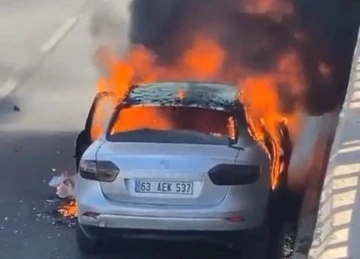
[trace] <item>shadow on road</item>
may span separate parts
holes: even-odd
[[[83,259],[119,259],[117,258],[136,259],[144,258],[153,259],[166,259],[171,258],[178,259],[182,258],[195,259],[202,258],[213,259],[234,258],[240,259],[235,252],[226,248],[226,247],[193,242],[176,242],[144,241],[129,240],[121,243],[113,242],[106,244],[103,254],[95,257],[80,257]]]

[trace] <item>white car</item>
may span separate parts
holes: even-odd
[[[249,134],[243,108],[236,98],[236,88],[229,85],[193,82],[164,82],[133,87],[122,103],[113,110],[103,134],[99,139],[91,143],[88,137],[83,137],[83,141],[78,141],[78,149],[79,165],[76,192],[78,215],[77,242],[81,251],[85,253],[93,253],[99,250],[103,241],[109,238],[120,238],[200,239],[239,246],[247,258],[260,258],[257,253],[267,254],[268,224],[270,220],[269,212],[280,200],[281,194],[286,188],[286,171],[282,173],[282,182],[275,192],[271,190],[270,169],[270,160],[266,152]],[[89,131],[85,129],[83,136]]]

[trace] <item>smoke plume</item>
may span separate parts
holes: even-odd
[[[360,1],[342,0],[234,0],[133,0],[131,8],[130,39],[131,44],[141,44],[156,54],[158,63],[168,64],[175,63],[191,45],[195,37],[202,35],[212,38],[219,42],[226,53],[226,63],[222,69],[222,77],[231,82],[249,74],[258,75],[276,72],[282,76],[277,82],[278,93],[282,101],[283,111],[291,113],[298,104],[310,114],[321,114],[332,110],[342,103],[347,85],[353,51],[356,40],[360,17]]]

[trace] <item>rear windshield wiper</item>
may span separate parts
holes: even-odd
[[[230,141],[232,140],[229,140],[228,147],[233,148],[237,150],[246,150],[244,148],[236,145],[236,142],[235,144]]]

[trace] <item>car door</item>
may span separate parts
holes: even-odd
[[[109,113],[99,112],[105,110],[104,106],[109,103],[108,101],[110,97],[111,103],[113,105],[115,100],[114,98],[114,94],[111,92],[99,92],[95,97],[92,104],[88,114],[84,128],[78,135],[76,140],[75,149],[75,154],[74,156],[76,165],[76,169],[78,169],[78,165],[81,158],[83,154],[86,150],[92,143],[97,137],[94,132],[94,128],[97,127],[96,132],[97,135],[101,134],[96,124],[96,116],[101,113],[102,118],[105,122],[111,113],[107,112]]]

